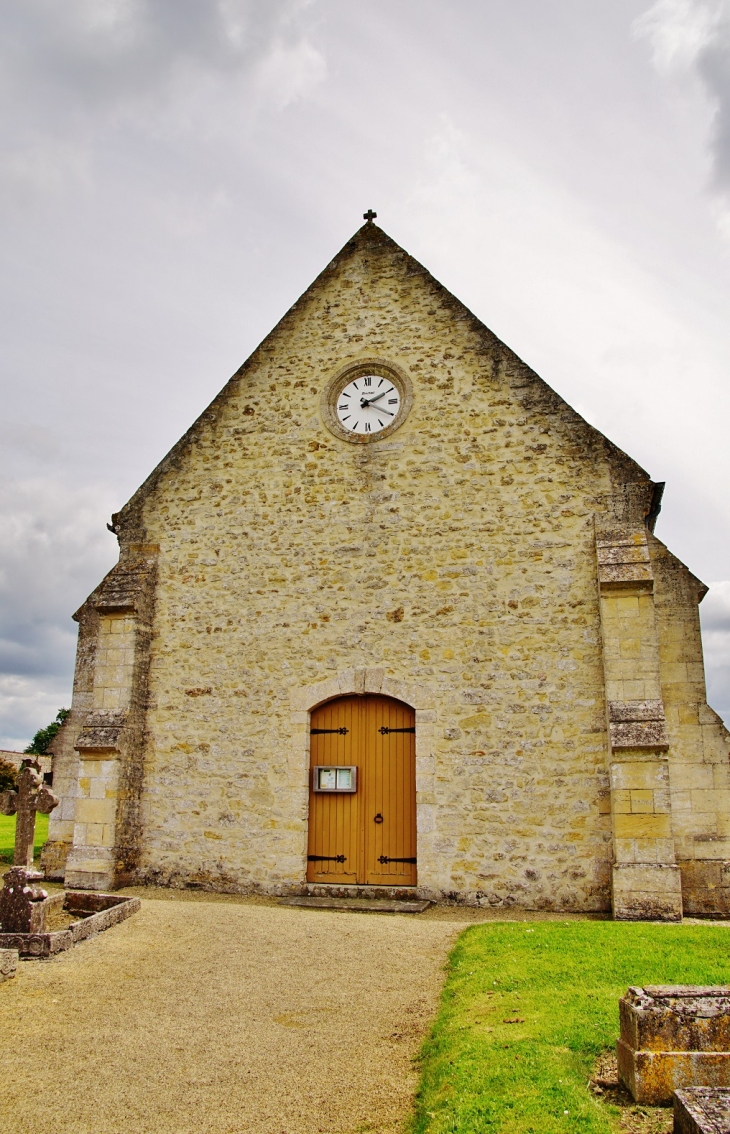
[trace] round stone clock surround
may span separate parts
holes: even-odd
[[[322,393],[320,407],[323,420],[329,430],[340,439],[359,444],[383,439],[393,433],[404,421],[413,403],[412,383],[403,370],[392,362],[383,359],[369,358],[350,363],[343,367],[330,379]],[[339,419],[338,408],[343,392],[354,382],[371,376],[387,379],[396,390],[398,404],[392,421],[372,432],[355,432]],[[363,395],[367,390],[363,387]]]

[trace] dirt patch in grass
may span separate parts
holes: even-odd
[[[67,929],[72,924],[80,920],[79,912],[72,914],[61,907],[53,910],[46,916],[45,932],[55,932]]]
[[[652,1107],[636,1104],[629,1092],[619,1083],[616,1050],[610,1049],[600,1054],[595,1063],[591,1078],[588,1085],[591,1092],[599,1101],[613,1108],[619,1108],[619,1128],[627,1134],[671,1134],[673,1127],[673,1111],[671,1107]],[[611,1117],[615,1119],[615,1111],[611,1111]]]

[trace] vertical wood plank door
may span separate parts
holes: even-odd
[[[340,697],[317,708],[311,715],[310,766],[356,766],[358,776],[356,793],[326,793],[310,791],[308,863],[307,880],[311,882],[397,886],[417,884],[415,785],[415,713],[408,705],[385,696],[373,695]]]

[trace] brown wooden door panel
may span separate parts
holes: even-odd
[[[416,863],[393,861],[416,857],[415,805],[415,734],[401,730],[414,728],[415,715],[410,707],[392,699],[373,695],[368,698],[367,741],[370,752],[369,766],[373,770],[364,785],[362,806],[370,821],[366,823],[365,869],[363,881],[369,884],[396,885],[415,885],[417,873]],[[382,823],[374,823],[374,815],[382,815]]]
[[[309,841],[307,881],[314,882],[356,884],[361,851],[359,794],[317,793],[312,791],[310,778]],[[318,765],[358,765],[361,736],[357,698],[341,698],[317,708],[311,715],[311,729],[348,729],[345,735],[334,732],[310,735],[310,767]],[[344,863],[336,862],[337,857],[342,855],[346,857]]]
[[[355,765],[358,769],[358,789],[354,794],[310,792],[308,881],[346,884],[395,885],[416,885],[417,863],[402,861],[416,858],[414,711],[403,703],[378,695],[341,697],[320,707],[311,714],[311,730],[347,728],[347,733],[313,731],[311,738],[311,765]],[[344,854],[345,863],[334,860]]]

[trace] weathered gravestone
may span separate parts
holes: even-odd
[[[618,1076],[637,1103],[653,1105],[671,1105],[674,1090],[690,1087],[730,1087],[730,986],[647,986],[630,988],[620,1002],[620,1038],[617,1045]]]
[[[730,1088],[695,1087],[676,1091],[674,1095],[674,1134],[730,1134]]]
[[[0,813],[10,816],[17,815],[13,865],[33,870],[33,865],[35,825],[37,812],[48,814],[59,804],[59,799],[43,781],[39,761],[30,759],[24,761],[18,777],[17,790],[7,790],[0,794]]]
[[[0,928],[3,933],[42,933],[45,929],[45,919],[47,892],[32,884],[42,879],[42,874],[19,867],[13,867],[6,872],[3,881],[3,888],[0,892]]]
[[[16,975],[19,954],[17,950],[13,949],[4,949],[0,948],[0,983],[10,979]]]

